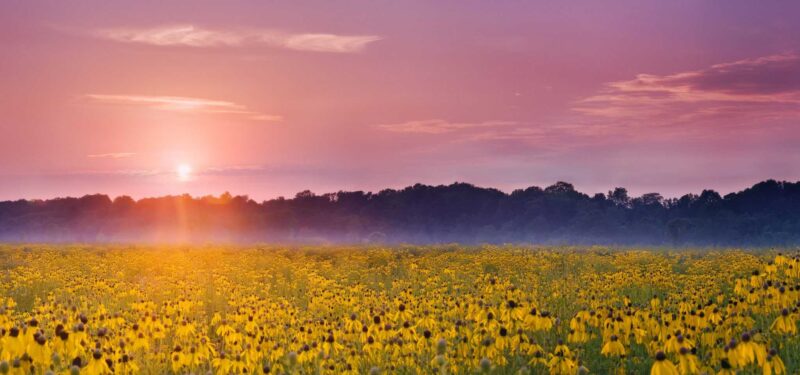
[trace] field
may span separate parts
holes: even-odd
[[[0,373],[160,374],[169,373],[353,373],[469,373],[653,374],[797,374],[800,370],[800,341],[797,335],[800,264],[794,253],[726,251],[617,250],[604,248],[432,247],[324,247],[304,248],[32,246],[8,245],[0,248]]]

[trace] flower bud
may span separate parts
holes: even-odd
[[[489,359],[485,357],[481,359],[480,364],[480,368],[482,372],[487,373],[490,371],[491,367],[491,363]]]
[[[447,347],[447,342],[446,340],[442,338],[443,339],[438,340],[437,345],[437,353],[440,355],[442,355],[446,353]]]

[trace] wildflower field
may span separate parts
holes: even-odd
[[[312,248],[234,247],[26,246],[0,246],[0,373],[113,374],[289,373],[294,374],[454,373],[532,374],[800,374],[800,340],[797,335],[798,303],[800,299],[800,260],[794,251],[688,250],[617,250],[604,248],[436,247],[316,247]]]

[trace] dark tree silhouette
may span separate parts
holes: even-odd
[[[570,183],[559,182],[543,189],[535,186],[507,193],[464,183],[435,186],[418,184],[398,190],[340,192],[318,195],[306,189],[291,199],[279,198],[258,203],[245,196],[220,195],[195,198],[185,195],[135,200],[125,195],[112,199],[104,195],[89,195],[79,198],[62,198],[47,200],[24,200],[0,202],[0,241],[27,242],[210,242],[307,242],[510,243],[664,245],[706,245],[771,246],[800,244],[800,183],[768,180],[741,191],[722,196],[713,190],[666,199],[656,192],[630,198],[627,190],[619,187],[605,194],[589,195],[576,191]]]

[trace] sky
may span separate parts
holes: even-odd
[[[419,183],[444,185],[457,181],[505,190],[567,181],[586,193],[605,192],[620,185],[636,195],[655,191],[669,197],[712,188],[724,193],[739,190],[765,179],[800,180],[800,2],[794,1],[421,1],[65,1],[5,0],[0,5],[0,200],[46,198],[97,193],[143,197],[171,194],[214,195],[227,191],[261,200],[308,190],[320,193],[348,190],[376,191]]]

